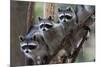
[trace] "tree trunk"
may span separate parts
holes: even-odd
[[[32,24],[33,25],[35,15],[34,10],[34,3],[33,2],[29,2],[28,4],[27,13],[27,22],[26,20],[27,26],[27,32],[29,28]]]
[[[22,51],[21,53],[19,48],[21,47],[17,44],[19,44],[19,39],[18,38],[20,34],[26,33],[31,25],[33,25],[34,19],[33,15],[34,16],[36,16],[32,14],[34,14],[33,8],[34,10],[34,3],[30,2],[23,2],[15,1],[11,1],[11,66],[23,65],[27,65],[27,60],[24,55],[23,53],[22,55]],[[16,32],[17,30],[17,34]]]
[[[52,16],[53,19],[55,15],[55,4],[53,3],[45,3],[44,8],[44,17]]]
[[[26,20],[27,19],[26,15],[27,17],[27,12],[28,2],[15,1],[11,1],[11,41],[10,39],[11,43],[11,57],[10,55],[11,59],[11,67],[19,66],[24,65],[25,65],[25,58],[24,54],[20,51],[20,47],[19,38],[18,38],[20,34],[22,34],[26,33],[27,27],[26,29],[27,25]]]

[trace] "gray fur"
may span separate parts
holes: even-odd
[[[65,35],[71,31],[69,30],[73,30],[71,29],[74,28],[75,24],[73,21],[75,20],[74,16],[71,17],[74,17],[66,22],[55,23],[55,22],[51,20],[50,22],[50,19],[48,23],[47,21],[48,17],[47,19],[42,19],[42,22],[40,20],[40,23],[43,23],[45,22],[45,24],[49,24],[47,23],[51,24],[50,23],[52,24],[52,28],[49,29],[45,31],[42,30],[42,28],[40,28],[41,31],[45,41],[46,42],[48,46],[50,51],[50,55],[53,55],[54,53],[60,45],[60,44],[62,40],[65,36]],[[65,47],[66,51],[68,51],[70,50],[67,50]],[[70,27],[71,26],[72,26],[74,27]],[[53,23],[51,23],[51,22],[52,22]],[[45,29],[45,28],[44,27],[44,29]],[[67,48],[68,48],[68,47],[67,46]],[[69,46],[69,48],[70,48],[70,47]]]
[[[25,55],[26,57],[32,59],[34,63],[32,63],[37,65],[38,64],[46,64],[47,63],[44,58],[45,57],[48,57],[49,53],[48,55],[49,51],[48,53],[48,48],[43,38],[40,33],[39,28],[39,26],[35,26],[37,27],[33,26],[30,30],[29,28],[30,32],[29,30],[28,33],[24,36],[22,37],[24,37],[23,41],[20,42],[20,46],[21,50]],[[36,48],[32,48],[31,46],[31,50],[29,47],[27,47],[23,49],[24,46],[30,46],[28,45],[32,45]],[[22,39],[21,37],[20,39]],[[28,52],[27,53],[27,51],[28,51]],[[48,58],[46,58],[46,59],[47,59]]]

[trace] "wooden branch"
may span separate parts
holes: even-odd
[[[33,25],[33,21],[32,23],[33,19],[32,16],[34,11],[33,10],[33,2],[29,2],[28,4],[27,11],[27,18],[26,22],[27,26],[27,33],[31,25]],[[25,57],[25,63],[26,65],[30,65],[33,64],[29,61],[31,60]]]
[[[75,62],[76,59],[79,53],[81,48],[82,48],[82,46],[84,43],[87,37],[88,29],[85,33],[85,35],[84,35],[80,44],[78,48],[76,48],[71,57],[71,61],[68,63],[72,63]]]
[[[82,40],[79,46],[79,47],[76,48],[71,57],[71,59],[69,63],[71,63],[75,62],[76,59],[79,53],[81,48],[82,48],[82,46],[87,38],[87,34],[89,30],[90,32],[90,29],[88,27],[95,22],[90,20],[93,20],[93,17],[92,19],[90,15],[88,18],[84,23],[79,25],[79,28],[83,27],[85,29],[83,30],[87,30],[83,33],[85,33],[83,36]]]
[[[29,2],[27,12],[27,22],[26,20],[27,26],[27,32],[29,28],[31,25],[33,25],[33,21],[32,23],[33,19],[32,17],[33,13],[33,2]]]
[[[55,4],[53,3],[49,3],[45,4],[45,5],[44,9],[45,7],[44,13],[44,17],[52,16],[52,18],[54,18],[55,12]]]

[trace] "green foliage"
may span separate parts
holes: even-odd
[[[43,3],[35,3],[35,11],[36,17],[39,16],[43,16]]]

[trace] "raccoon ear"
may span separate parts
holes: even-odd
[[[19,38],[20,41],[24,41],[25,37],[24,39],[24,36],[20,35]]]
[[[36,35],[34,35],[33,38],[34,41],[36,41]]]
[[[49,15],[48,20],[52,20],[54,19],[50,16]]]
[[[68,7],[67,6],[66,11],[72,11],[74,9],[72,7]]]
[[[41,21],[43,19],[40,17],[38,17],[38,20]]]
[[[58,8],[58,12],[61,12],[61,8]]]

